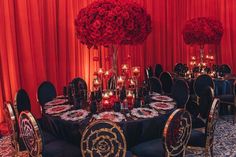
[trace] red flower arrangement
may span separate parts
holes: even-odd
[[[88,48],[100,46],[101,45],[106,46],[114,44],[116,45],[125,44],[138,44],[143,42],[151,31],[151,20],[150,15],[147,14],[144,8],[135,3],[123,3],[118,1],[112,0],[100,0],[94,2],[85,8],[81,9],[75,20],[75,24],[76,32],[77,36],[81,43],[86,44]]]
[[[183,30],[183,38],[186,44],[197,44],[201,45],[208,44],[219,44],[223,35],[223,29],[222,24],[220,21],[216,20],[206,17],[198,17],[200,18],[195,18],[188,21],[186,23]]]

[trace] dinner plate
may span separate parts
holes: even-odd
[[[153,102],[149,104],[149,106],[157,110],[169,110],[174,108],[174,105],[172,103],[166,102]]]
[[[60,117],[64,120],[76,121],[81,120],[88,116],[89,112],[85,110],[81,109],[77,110],[74,110],[68,111],[62,114]]]
[[[125,116],[122,114],[118,112],[101,112],[103,113],[98,113],[100,114],[93,116],[97,119],[110,120],[114,122],[120,122],[124,120],[125,120]]]
[[[63,104],[67,102],[69,100],[65,99],[55,99],[51,101],[46,103],[45,106],[54,106]]]
[[[72,106],[70,105],[57,105],[59,106],[54,106],[50,107],[45,110],[45,113],[50,114],[55,114],[64,112],[69,110],[69,108],[70,110]]]
[[[131,115],[132,115],[138,118],[152,118],[156,116],[158,116],[158,112],[155,110],[147,108],[135,108],[131,110]]]
[[[160,95],[159,93],[155,92],[149,92],[150,97],[151,96],[155,96]]]
[[[158,101],[164,102],[168,102],[173,101],[173,99],[167,96],[162,95],[158,95],[156,96],[152,96],[151,99]]]

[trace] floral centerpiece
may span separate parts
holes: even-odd
[[[207,44],[219,44],[223,35],[223,29],[222,24],[220,21],[207,17],[199,17],[187,21],[183,29],[183,38],[185,43],[188,44],[193,45],[195,44],[200,45],[200,67],[201,69],[204,65],[203,59],[204,55],[204,45]]]
[[[220,21],[216,20],[206,17],[198,17],[200,18],[195,18],[188,21],[186,23],[183,30],[183,38],[186,44],[196,44],[200,45],[209,44],[219,44],[223,35],[223,29],[222,24]]]
[[[151,20],[150,15],[148,15],[144,8],[135,3],[126,3],[113,0],[100,0],[94,2],[85,8],[81,9],[78,15],[75,20],[75,24],[76,32],[77,36],[81,43],[86,44],[88,48],[100,46],[118,45],[127,44],[139,44],[143,42],[151,31]]]

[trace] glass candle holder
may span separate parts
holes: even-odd
[[[138,67],[133,67],[132,70],[132,75],[137,78],[138,77],[140,76],[140,67],[136,66]]]
[[[94,90],[98,90],[101,85],[101,82],[99,78],[95,78],[93,81],[93,86]]]

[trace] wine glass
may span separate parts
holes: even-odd
[[[120,89],[123,87],[124,83],[124,81],[125,81],[123,76],[118,76],[117,79],[117,88]]]
[[[67,96],[67,86],[64,86],[63,89],[63,94],[66,99]]]
[[[101,85],[101,80],[99,78],[95,78],[93,81],[93,86],[94,90],[98,90]]]

